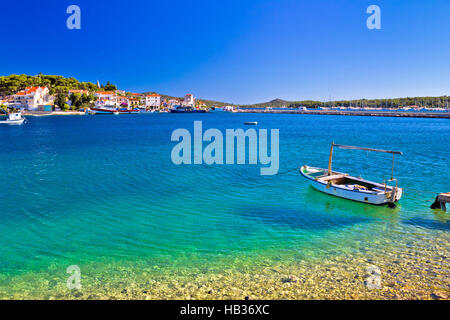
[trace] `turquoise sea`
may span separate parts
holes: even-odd
[[[437,193],[450,191],[450,122],[445,119],[430,119],[296,115],[216,113],[212,114],[151,114],[108,116],[65,116],[29,117],[27,124],[20,126],[0,126],[2,145],[0,149],[0,292],[7,297],[26,291],[40,296],[32,280],[56,273],[65,278],[67,266],[76,265],[93,276],[115,266],[158,266],[161,270],[191,268],[204,272],[239,267],[257,268],[275,262],[320,261],[329,257],[371,251],[383,254],[412,249],[420,255],[430,243],[444,243],[439,254],[449,257],[450,226],[448,213],[428,209]],[[255,128],[280,129],[280,174],[304,164],[326,167],[331,141],[344,144],[402,151],[404,155],[395,157],[395,175],[406,192],[396,209],[366,205],[324,195],[311,188],[296,171],[274,176],[260,176],[260,165],[173,165],[170,156],[175,142],[170,141],[171,132],[179,127],[193,131],[193,120],[203,120],[203,129],[216,128],[220,130],[242,128],[245,121],[259,121]],[[391,155],[349,150],[335,150],[334,169],[381,181],[390,177]],[[122,274],[122,282],[133,281]]]

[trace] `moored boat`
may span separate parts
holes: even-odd
[[[11,112],[13,113],[8,113],[7,118],[3,120],[0,120],[0,124],[22,124],[25,122],[25,118],[23,117],[22,116],[20,112]]]
[[[191,106],[186,106],[174,105],[170,110],[169,108],[170,113],[206,113],[206,110],[204,109],[198,109],[194,108]]]
[[[132,109],[125,108],[121,108],[119,109],[118,110],[119,114],[136,114],[140,113],[140,110],[136,108]]]
[[[119,112],[116,108],[108,107],[104,106],[106,107],[95,107],[90,109],[90,114],[103,115],[113,114],[115,115],[119,114]]]
[[[395,181],[395,186],[391,186],[386,183],[379,183],[363,179],[364,178],[352,176],[347,173],[332,171],[332,162],[333,148],[336,147],[344,149],[351,149],[390,153],[394,155],[403,153],[397,151],[383,150],[341,145],[332,143],[329,160],[328,169],[321,168],[304,165],[299,169],[302,176],[309,180],[311,186],[315,189],[324,193],[338,197],[360,202],[377,205],[381,205],[388,204],[393,206],[395,202],[400,200],[402,196],[402,189],[397,186],[397,180],[392,177],[386,182],[391,182]],[[393,160],[392,170],[393,175],[394,162]]]
[[[209,110],[209,112],[224,112],[226,111],[224,107],[211,107]]]

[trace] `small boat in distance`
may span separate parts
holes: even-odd
[[[110,106],[105,106],[103,107],[98,107],[90,108],[89,114],[102,115],[112,114],[117,115],[119,114],[119,112],[116,107]]]
[[[206,113],[206,111],[205,109],[195,108],[191,106],[187,106],[175,105],[173,107],[169,109],[170,113]]]
[[[258,125],[258,122],[254,121],[255,122],[244,122],[244,125]]]
[[[179,105],[174,105],[173,107],[169,109],[169,112],[172,113],[187,113],[192,111],[192,108],[190,107],[186,107]]]
[[[377,205],[383,205],[387,204],[391,207],[395,207],[395,202],[400,200],[402,193],[402,189],[397,187],[397,179],[393,179],[394,161],[395,154],[402,154],[402,152],[342,145],[334,144],[334,141],[331,146],[328,169],[326,169],[304,165],[300,169],[301,175],[310,181],[310,185],[317,190],[338,197],[360,202]],[[387,153],[393,154],[392,171],[391,178],[388,182],[395,181],[395,186],[389,186],[386,182],[382,183],[378,183],[366,180],[359,177],[351,176],[347,173],[332,171],[332,159],[334,147],[345,149],[363,150]]]
[[[4,119],[0,120],[0,124],[16,124],[20,125],[24,123],[25,119],[26,118],[22,117],[20,112],[11,112],[13,113],[8,113],[7,118],[3,120]]]
[[[210,108],[209,112],[224,112],[226,111],[224,107],[218,107],[214,106]]]
[[[136,108],[131,109],[125,108],[121,108],[119,109],[118,110],[119,114],[136,114],[140,113],[140,110]]]

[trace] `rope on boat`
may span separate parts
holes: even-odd
[[[251,177],[253,178],[249,178],[245,181],[255,181],[270,180],[277,176],[286,174],[297,170],[301,168],[301,166],[299,166],[293,169],[281,172],[271,176],[262,176],[262,175]]]
[[[421,190],[406,188],[402,188],[403,190],[412,191],[419,193],[423,193],[436,194],[436,192],[432,191]]]
[[[297,170],[301,168],[301,166],[299,166],[295,168],[290,170],[275,174],[277,175],[281,175],[289,173]]]
[[[436,193],[436,192],[424,190],[420,190],[407,188],[401,188],[405,191],[408,191],[405,193],[409,193],[409,195],[410,197],[412,192],[412,196],[421,200],[424,199],[428,202],[432,202],[435,200],[430,200],[428,195],[431,194],[435,195]]]

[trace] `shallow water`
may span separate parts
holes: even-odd
[[[106,282],[120,280],[123,286],[136,281],[135,274],[148,268],[161,274],[196,270],[196,275],[225,271],[259,270],[273,265],[315,263],[341,256],[366,256],[375,265],[396,256],[409,255],[426,258],[446,257],[433,260],[436,267],[448,276],[449,232],[448,213],[428,209],[437,193],[450,190],[449,158],[450,122],[445,119],[384,118],[306,115],[248,114],[211,114],[154,114],[107,116],[69,116],[31,117],[25,126],[0,126],[3,143],[0,152],[2,171],[0,186],[0,295],[6,297],[20,296],[43,297],[45,291],[50,291],[68,277],[64,270],[70,265],[78,265],[86,276],[83,284],[106,274]],[[396,157],[395,175],[405,189],[404,196],[396,209],[366,205],[324,195],[312,189],[296,172],[275,176],[260,176],[260,165],[174,165],[170,160],[171,149],[177,143],[169,141],[172,131],[177,128],[193,129],[193,120],[203,120],[203,128],[233,129],[242,128],[245,121],[258,121],[259,125],[251,128],[280,129],[280,173],[304,164],[326,167],[330,142],[403,151],[403,156]],[[381,181],[390,177],[391,159],[389,155],[337,149],[334,156],[334,169]],[[433,193],[419,193],[408,189],[423,190]],[[424,278],[432,282],[434,277],[431,273]],[[448,278],[441,288],[448,290]],[[91,290],[101,289],[98,282]],[[35,285],[42,280],[43,286]]]

